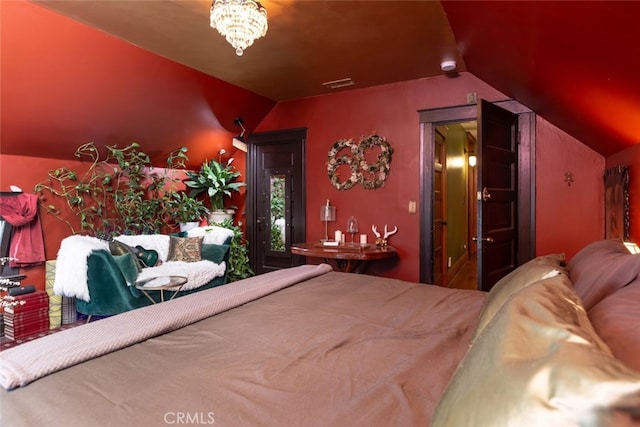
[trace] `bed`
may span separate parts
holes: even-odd
[[[395,425],[399,426],[560,425],[640,425],[640,367],[636,358],[640,349],[637,307],[640,288],[640,257],[619,251],[622,242],[602,241],[587,247],[565,267],[561,253],[538,257],[509,274],[489,292],[450,289],[364,275],[335,272],[326,264],[310,265],[281,270],[132,311],[64,331],[0,352],[0,422],[3,426],[66,425],[127,425],[210,424],[228,426],[358,426]],[[594,256],[622,270],[620,274],[598,273],[594,267]],[[590,323],[591,312],[599,321]]]

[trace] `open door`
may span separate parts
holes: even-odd
[[[477,198],[479,202],[477,236],[473,239],[477,242],[478,254],[478,288],[487,292],[501,278],[518,266],[518,154],[517,150],[518,116],[484,100],[478,102],[478,149],[479,161]]]
[[[446,247],[446,220],[445,216],[446,208],[446,152],[445,145],[446,137],[440,128],[435,128],[435,138],[433,174],[433,245],[433,284],[441,286],[445,286],[447,282]]]

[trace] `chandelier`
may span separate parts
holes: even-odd
[[[241,56],[244,50],[253,44],[254,40],[264,36],[268,30],[266,9],[257,1],[251,0],[215,0],[212,5],[210,15],[210,26],[218,31],[236,50],[236,55]]]

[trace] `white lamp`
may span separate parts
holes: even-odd
[[[325,205],[323,207],[322,205],[320,213],[321,220],[325,222],[325,236],[323,242],[329,240],[328,235],[328,221],[336,221],[336,210],[335,206],[330,206],[328,198]]]

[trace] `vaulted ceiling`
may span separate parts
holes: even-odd
[[[113,1],[107,0],[46,0],[35,3],[113,35],[145,49],[276,101],[302,98],[331,92],[321,83],[350,77],[356,83],[342,91],[413,79],[441,75],[441,60],[457,60],[457,72],[468,71],[500,91],[526,105],[547,120],[605,156],[640,142],[640,33],[636,27],[640,12],[640,1],[497,2],[493,1],[340,1],[263,0],[269,16],[269,28],[266,37],[258,40],[240,58],[218,33],[209,27],[209,0]]]

